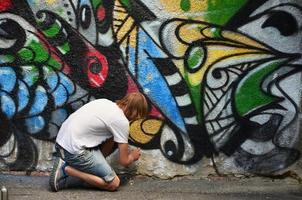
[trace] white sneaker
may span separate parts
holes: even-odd
[[[51,172],[49,182],[50,187],[52,191],[56,192],[60,190],[61,189],[63,189],[66,182],[66,179],[68,176],[65,171],[64,169],[66,166],[65,161],[63,160],[59,157],[57,157],[54,163],[54,166]]]

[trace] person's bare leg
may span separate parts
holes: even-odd
[[[80,171],[70,166],[66,166],[65,169],[66,173],[71,176],[79,178],[90,185],[97,188],[112,191],[116,190],[119,186],[120,182],[120,180],[117,175],[110,183],[105,182],[103,179],[97,176]]]

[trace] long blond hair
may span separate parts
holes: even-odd
[[[144,118],[148,113],[148,103],[146,99],[142,93],[138,92],[132,92],[134,93],[129,93],[124,97],[120,100],[117,100],[116,102],[118,106],[122,109],[125,115],[128,119],[129,121],[136,120],[142,118]]]

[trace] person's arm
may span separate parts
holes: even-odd
[[[128,148],[128,144],[126,143],[118,143],[119,153],[119,162],[121,165],[126,167],[135,161],[138,160],[141,154],[140,149],[138,148],[134,149],[130,151]]]

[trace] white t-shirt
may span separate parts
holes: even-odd
[[[106,99],[97,99],[86,104],[77,110],[72,114],[68,117],[62,125],[57,135],[56,142],[62,147],[70,153],[80,153],[86,148],[95,147],[113,136],[113,140],[118,143],[128,143],[129,126],[129,122],[122,110],[118,107],[116,103]]]

